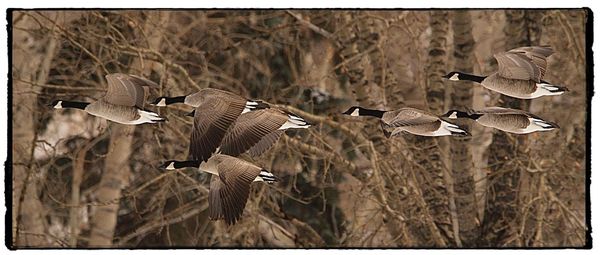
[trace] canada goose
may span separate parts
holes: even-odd
[[[228,225],[233,225],[240,219],[246,204],[249,194],[251,182],[265,182],[271,184],[280,180],[267,170],[257,166],[251,163],[235,157],[221,154],[215,154],[205,162],[195,161],[177,161],[171,160],[164,163],[159,167],[163,169],[172,170],[187,167],[192,167],[197,168],[201,171],[207,172],[213,175],[210,185],[209,192],[209,216],[211,220],[215,220],[224,219]]]
[[[287,129],[299,129],[308,128],[312,125],[299,116],[283,110],[275,108],[268,108],[245,113],[240,115],[232,127],[227,133],[222,141],[218,151],[224,154],[236,156],[249,150],[250,156],[257,156],[272,146]]]
[[[484,126],[495,128],[506,132],[520,134],[525,134],[538,131],[547,131],[559,128],[558,124],[546,121],[535,115],[521,110],[498,107],[488,107],[477,111],[469,110],[466,112],[455,110],[451,110],[442,116],[452,119],[461,118],[469,118]]]
[[[257,156],[271,147],[276,142],[286,129],[296,129],[307,128],[312,125],[302,118],[296,115],[281,109],[273,108],[263,108],[265,109],[254,110],[240,115],[226,132],[218,147],[209,147],[192,139],[190,143],[190,155],[192,155],[192,146],[196,146],[201,155],[206,155],[209,157],[214,151],[233,156],[237,156],[247,151],[253,157]],[[190,116],[195,116],[196,109],[187,115]],[[199,140],[209,139],[211,137],[207,137]],[[203,160],[205,158],[195,158],[191,158]]]
[[[260,101],[250,100],[230,92],[211,88],[206,88],[189,95],[170,98],[166,97],[160,97],[152,103],[161,106],[176,103],[183,103],[195,107],[193,125],[190,138],[189,157],[193,160],[198,160],[203,161],[207,160],[220,144],[226,133],[241,114],[254,110],[269,108],[269,105]]]
[[[118,73],[105,75],[108,85],[108,90],[104,97],[92,103],[61,100],[54,101],[51,105],[56,109],[67,108],[75,108],[83,110],[92,115],[104,118],[121,124],[134,125],[145,123],[153,123],[166,121],[155,113],[144,109],[145,94],[144,87],[159,87],[156,83],[138,76]]]
[[[498,63],[498,72],[492,74],[488,76],[480,76],[454,71],[449,73],[443,77],[453,81],[462,80],[467,80],[479,83],[485,88],[513,97],[524,99],[530,99],[550,95],[559,95],[569,90],[563,86],[552,85],[543,80],[546,70],[547,63],[545,59],[553,53],[551,46],[533,46],[531,47],[522,47],[510,50],[509,52],[498,53],[494,55]]]
[[[352,116],[373,116],[381,119],[381,125],[384,133],[388,138],[404,132],[406,132],[422,136],[444,136],[448,135],[457,136],[470,136],[470,134],[456,125],[441,119],[439,117],[427,112],[417,109],[407,107],[391,111],[384,111],[368,109],[356,106],[353,106],[343,113]],[[390,133],[389,129],[393,130]]]
[[[161,107],[173,104],[182,103],[194,107],[199,107],[203,108],[215,103],[211,100],[219,100],[237,103],[235,104],[245,103],[242,113],[257,109],[269,108],[269,105],[259,100],[251,100],[230,92],[212,88],[206,88],[194,93],[185,96],[167,97],[158,97],[150,104]]]

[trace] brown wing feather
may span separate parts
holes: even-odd
[[[220,196],[223,185],[219,177],[213,175],[211,179],[210,187],[209,192],[209,219],[214,220],[224,219],[222,200],[221,200]]]
[[[287,114],[276,109],[270,108],[261,110],[253,111],[243,114],[238,118],[223,140],[220,147],[221,152],[228,155],[235,156],[242,154],[259,142],[264,137],[273,132],[278,130],[288,119]]]
[[[146,94],[144,87],[149,86],[157,86],[156,83],[140,77],[117,73],[112,74],[105,75],[108,85],[108,90],[104,98],[105,101],[112,104],[126,106],[136,106],[139,108],[143,108],[145,100]]]
[[[277,130],[263,137],[261,140],[248,150],[248,154],[252,157],[257,157],[273,146],[284,133],[286,131],[282,130]]]
[[[520,53],[516,53],[507,52],[503,53],[499,53],[494,55],[498,63],[498,74],[506,78],[522,80],[533,80],[539,82],[541,78],[541,73],[540,68],[533,63],[528,57]]]
[[[407,107],[398,110],[386,112],[383,116],[382,120],[384,121],[387,126],[392,127],[396,127],[415,126],[427,124],[435,122],[439,120],[438,117],[424,111],[412,108]]]
[[[532,113],[518,109],[505,108],[501,107],[487,107],[475,112],[480,113],[489,113],[497,115],[511,115],[518,114],[534,118],[541,119],[540,117]]]
[[[547,62],[546,58],[554,53],[553,49],[549,46],[532,46],[530,47],[521,47],[510,50],[509,52],[514,53],[518,53],[522,54],[527,57],[539,68],[540,72],[540,80],[545,76],[547,66]]]
[[[497,114],[489,113],[485,114],[478,119],[477,122],[485,126],[492,127],[502,130],[506,131],[513,132],[520,129],[526,128],[530,123],[527,115],[522,114],[518,113],[513,113]]]
[[[240,219],[246,204],[250,190],[250,185],[261,172],[261,168],[240,159],[224,155],[220,155],[218,156],[225,159],[217,164],[217,168],[222,188],[219,190],[222,208],[222,213],[227,224],[232,225]]]
[[[189,95],[186,97],[185,102],[186,104],[194,107],[198,107],[204,103],[208,98],[221,98],[224,100],[234,101],[246,104],[244,103],[248,100],[243,97],[235,94],[231,92],[212,88],[204,88],[197,92]]]
[[[190,139],[189,156],[192,160],[206,161],[212,154],[220,144],[227,131],[236,120],[243,110],[246,104],[236,101],[232,101],[217,97],[208,98],[195,109],[194,121]]]

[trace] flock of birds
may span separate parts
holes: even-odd
[[[189,147],[189,159],[184,161],[170,160],[163,163],[160,168],[170,170],[191,167],[212,174],[209,192],[209,217],[213,220],[223,219],[229,225],[235,224],[241,217],[249,195],[251,183],[259,181],[271,184],[280,180],[268,170],[236,157],[244,153],[256,157],[271,147],[287,129],[304,129],[312,126],[309,122],[297,115],[263,101],[250,99],[225,91],[206,87],[195,93],[183,96],[157,98],[151,104],[160,107],[175,104],[185,104],[196,109],[187,115],[194,117]],[[388,138],[406,133],[423,136],[470,136],[467,131],[444,119],[469,118],[484,126],[495,128],[507,132],[521,134],[555,129],[559,126],[523,110],[494,107],[465,111],[451,110],[440,116],[421,110],[407,107],[390,111],[375,110],[354,106],[343,113],[352,116],[370,116],[379,118],[384,133]],[[569,90],[565,87],[553,85],[543,80],[547,65],[546,58],[554,52],[549,46],[519,47],[493,56],[498,60],[499,71],[486,77],[452,71],[443,77],[453,81],[467,80],[479,83],[486,88],[515,98],[530,99],[542,96],[559,95]],[[57,100],[52,103],[53,108],[74,108],[83,110],[90,114],[123,124],[130,125],[164,122],[166,119],[143,107],[146,97],[146,87],[159,87],[156,83],[135,75],[114,73],[106,75],[108,90],[104,97],[92,103]]]

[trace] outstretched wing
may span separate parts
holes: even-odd
[[[220,147],[220,151],[224,154],[235,156],[242,154],[255,145],[264,137],[277,130],[286,122],[288,118],[287,114],[272,108],[268,108],[249,112],[242,114],[236,121],[223,140]]]
[[[108,90],[103,100],[112,104],[126,106],[136,106],[139,108],[143,108],[146,95],[144,88],[148,86],[153,87],[159,87],[156,83],[138,76],[118,73],[110,74],[105,76],[108,84]]]
[[[216,205],[221,205],[221,210],[220,214],[215,211],[215,216],[222,216],[228,225],[232,225],[240,219],[246,204],[250,190],[250,185],[261,172],[261,168],[243,160],[232,157],[228,157],[221,162],[217,164],[217,169],[219,176],[218,180],[211,181],[211,189],[215,186],[218,193],[218,198],[214,197],[215,201],[212,202]]]
[[[263,137],[261,140],[248,150],[248,154],[252,157],[257,157],[259,156],[264,152],[273,146],[284,133],[286,131],[282,130],[277,130]]]
[[[221,143],[223,138],[230,127],[236,120],[244,109],[245,105],[243,101],[233,100],[229,100],[219,97],[207,97],[195,110],[193,126],[190,139],[189,156],[192,160],[206,161]]]
[[[507,52],[495,54],[494,56],[498,62],[499,67],[498,74],[505,78],[523,80],[531,80],[539,83],[546,73],[547,61],[545,59],[553,53],[552,47],[546,46],[532,46],[530,47],[522,47],[511,50]]]
[[[531,46],[529,47],[521,47],[510,50],[509,52],[513,53],[517,53],[525,55],[528,58],[539,68],[540,72],[540,80],[545,76],[547,66],[547,62],[546,58],[554,53],[553,49],[549,46]]]

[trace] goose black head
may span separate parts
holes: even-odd
[[[158,166],[159,169],[166,170],[173,170],[177,169],[176,165],[176,161],[174,160],[164,161],[161,165]]]
[[[460,116],[458,115],[462,115],[463,112],[456,110],[449,110],[448,112],[441,116],[441,117],[445,117],[451,119],[456,119]]]
[[[167,97],[159,97],[157,98],[149,104],[153,105],[163,107],[167,105],[166,98]]]
[[[461,73],[456,71],[453,71],[441,77],[454,81],[462,80],[461,79]]]
[[[49,105],[56,109],[59,109],[63,108],[62,103],[64,101],[60,100],[56,100],[54,101]]]
[[[359,116],[362,108],[357,106],[352,106],[346,111],[341,114],[343,114],[353,116]]]

